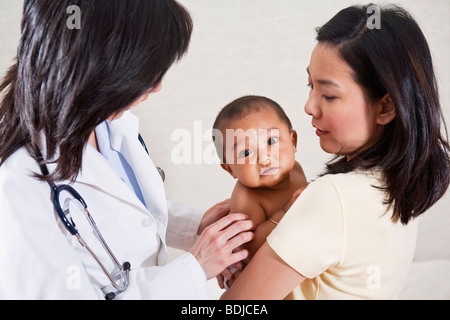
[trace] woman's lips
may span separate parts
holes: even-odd
[[[322,136],[326,134],[327,132],[320,129],[316,128],[316,132],[317,136],[321,137]]]
[[[327,133],[329,132],[322,130],[315,125],[313,121],[312,125],[316,130],[316,135],[320,137],[326,134]]]

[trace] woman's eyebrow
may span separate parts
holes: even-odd
[[[316,80],[316,82],[322,85],[332,86],[337,88],[341,88],[341,86],[337,83],[331,80],[323,79],[318,79],[320,80]],[[306,70],[308,74],[310,76],[311,76],[310,73],[309,68],[308,66]]]

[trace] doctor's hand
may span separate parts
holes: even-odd
[[[231,205],[231,201],[232,200],[228,199],[215,205],[211,208],[205,213],[199,226],[198,233],[197,232],[198,235],[202,234],[206,227],[216,222],[230,213]]]
[[[230,214],[215,223],[205,228],[190,252],[197,260],[204,270],[208,280],[214,278],[229,266],[237,262],[245,259],[248,255],[248,251],[244,249],[240,250],[234,250],[255,238],[253,234],[254,225],[247,215],[241,214]]]

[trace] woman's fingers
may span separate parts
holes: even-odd
[[[238,234],[232,238],[231,237],[228,241],[228,246],[229,250],[230,250],[237,253],[238,252],[242,250],[234,250],[237,248],[241,247],[242,245],[251,241],[254,239],[254,233],[249,231],[247,232],[243,232]]]
[[[217,222],[216,224],[212,225],[212,226],[216,231],[220,231],[239,221],[250,221],[248,216],[244,214],[234,213],[228,215]],[[240,228],[234,227],[233,231]]]
[[[230,265],[246,258],[249,255],[247,250],[232,251],[253,239],[253,234],[250,230],[254,228],[253,222],[244,214],[230,214],[215,223],[205,229],[190,252],[194,255],[204,269],[206,274],[209,279],[217,275]]]
[[[205,213],[201,222],[199,226],[198,233],[199,236],[209,225],[211,225],[230,213],[230,204],[231,200],[227,199],[215,205],[207,211]]]

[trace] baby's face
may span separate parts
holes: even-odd
[[[262,108],[260,111],[252,112],[241,119],[225,123],[225,128],[222,132],[224,140],[224,155],[226,162],[222,167],[247,187],[254,188],[274,187],[284,179],[290,172],[295,164],[295,159],[297,136],[295,131],[290,132],[288,126],[282,122],[276,112],[269,108]]]

